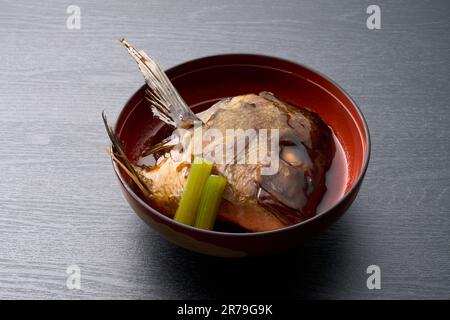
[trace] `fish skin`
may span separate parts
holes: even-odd
[[[280,138],[297,139],[301,142],[308,154],[304,160],[296,163],[296,168],[311,175],[308,187],[313,186],[313,192],[305,196],[307,199],[301,208],[292,209],[281,203],[279,207],[269,206],[258,201],[257,194],[262,184],[275,188],[269,190],[270,196],[290,192],[288,183],[279,176],[270,180],[260,174],[261,164],[214,164],[213,173],[224,175],[228,182],[218,214],[218,218],[238,225],[250,231],[265,231],[277,229],[302,221],[314,215],[318,204],[326,190],[325,176],[334,155],[334,146],[331,131],[318,115],[306,109],[295,107],[281,101],[268,92],[257,94],[249,94],[223,99],[205,111],[196,115],[204,122],[203,129],[216,128],[225,135],[225,129],[271,129],[276,128],[280,130]],[[182,195],[189,171],[189,167],[184,161],[192,150],[175,148],[159,158],[154,168],[135,166],[136,171],[150,191],[152,203],[166,215],[173,216],[177,208]],[[288,199],[274,199],[289,204]],[[306,193],[306,181],[303,190],[296,191]],[[246,150],[247,154],[258,150]]]

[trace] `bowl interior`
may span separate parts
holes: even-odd
[[[275,58],[256,55],[224,55],[204,58],[191,61],[168,70],[167,74],[188,105],[192,107],[196,112],[204,110],[222,98],[249,93],[258,93],[262,91],[269,91],[273,93],[279,98],[294,105],[306,107],[318,113],[322,118],[333,130],[342,147],[346,165],[346,181],[341,197],[355,184],[364,169],[368,156],[368,133],[362,116],[356,106],[344,91],[331,81],[313,70],[291,62]],[[137,160],[141,152],[155,134],[163,125],[161,121],[153,116],[148,103],[144,98],[144,86],[128,101],[116,124],[116,132],[124,143],[125,151],[131,159]],[[334,199],[335,203],[341,199]]]

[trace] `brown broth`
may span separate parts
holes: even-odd
[[[335,154],[330,167],[326,174],[326,184],[327,190],[324,195],[318,206],[316,211],[316,215],[321,213],[327,210],[333,206],[344,196],[346,189],[348,178],[348,167],[346,155],[342,145],[339,140],[333,132],[333,138],[335,145]]]

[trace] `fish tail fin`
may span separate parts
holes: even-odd
[[[146,185],[139,176],[136,171],[134,167],[124,152],[122,145],[119,139],[115,133],[113,129],[108,123],[105,112],[103,110],[102,115],[103,121],[108,135],[112,145],[111,149],[108,152],[113,160],[118,164],[135,183],[146,197],[150,197],[150,191]]]
[[[174,87],[165,73],[156,61],[148,56],[144,51],[140,51],[129,44],[124,38],[119,40],[125,47],[137,63],[149,88],[146,91],[146,97],[150,102],[153,113],[164,122],[175,127],[192,127],[195,121],[201,121],[187,105]]]

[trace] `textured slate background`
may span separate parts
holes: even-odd
[[[242,297],[317,298],[450,298],[449,218],[450,200],[450,104],[449,100],[450,48],[450,6],[448,1],[205,1],[104,1],[1,1],[0,10],[0,298],[136,298],[140,299]],[[122,197],[104,149],[108,145],[100,117],[102,108],[114,119],[127,99],[143,82],[136,67],[116,40],[121,35],[158,58],[163,66],[170,67],[190,59],[218,53],[244,52],[274,55],[303,63],[326,74],[343,86],[354,98],[367,117],[373,140],[372,158],[363,187],[355,203],[344,217],[330,229],[295,252],[270,258],[243,260],[224,260],[192,254],[163,240],[135,216]],[[382,10],[382,30],[371,31],[366,28],[366,9],[369,4],[379,4]],[[366,267],[372,264],[380,265],[382,272],[382,289],[371,291],[366,288]],[[73,263],[81,267],[81,290],[67,290],[65,269]],[[81,7],[81,30],[66,29],[66,9],[71,3]]]

